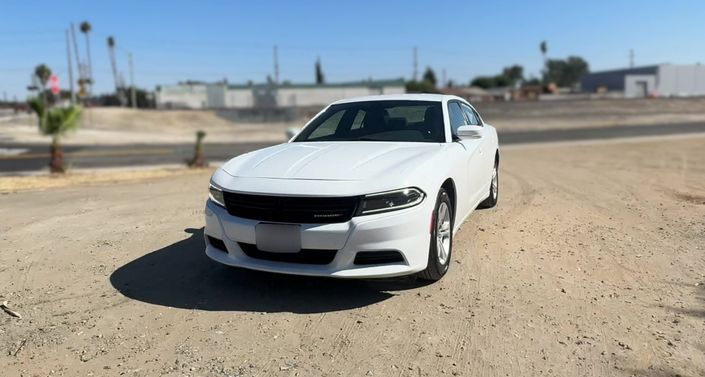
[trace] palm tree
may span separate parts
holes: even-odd
[[[322,70],[321,62],[320,57],[318,57],[315,64],[315,74],[316,84],[320,84],[318,85],[324,84],[325,80],[324,74]]]
[[[205,159],[203,149],[203,140],[206,136],[206,132],[202,130],[198,130],[196,134],[196,142],[194,152],[194,157],[187,162],[189,167],[198,168],[208,167],[208,164]]]
[[[113,36],[109,36],[107,39],[107,42],[109,54],[116,91],[116,96],[119,101],[121,106],[125,106],[124,96],[122,92],[122,84],[118,76],[116,59],[115,56],[115,40]]]
[[[87,21],[85,21],[80,24],[80,31],[85,35],[88,66],[87,78],[89,87],[89,89],[93,82],[92,75],[92,65],[90,49],[90,33],[92,29],[91,24]],[[90,89],[89,91],[89,97],[90,95]]]
[[[73,105],[63,108],[58,108],[48,109],[44,101],[39,98],[31,98],[28,102],[29,106],[37,113],[39,120],[39,129],[42,134],[52,136],[52,141],[50,151],[51,156],[50,169],[51,173],[64,173],[65,169],[63,161],[63,153],[60,142],[60,138],[69,131],[78,128],[78,123],[82,110],[80,106]]]
[[[40,64],[35,67],[34,75],[38,78],[41,89],[41,95],[45,100],[46,86],[52,74],[52,71],[48,66],[44,64]]]

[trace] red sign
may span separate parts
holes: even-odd
[[[58,94],[60,90],[58,76],[57,76],[54,74],[53,73],[50,77],[50,86],[51,92],[55,95],[57,95]]]

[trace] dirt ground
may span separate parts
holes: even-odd
[[[117,108],[89,108],[84,111],[79,129],[63,137],[63,144],[79,144],[120,145],[127,144],[180,143],[191,143],[195,141],[195,133],[199,130],[207,131],[206,142],[241,142],[262,141],[282,142],[286,141],[286,129],[293,126],[299,126],[303,124],[285,123],[234,123],[218,116],[214,111],[160,110],[137,110]],[[13,119],[7,119],[0,123],[0,142],[29,143],[49,143],[51,138],[38,134],[36,117],[24,115]]]
[[[558,129],[575,128],[608,127],[622,125],[665,125],[679,123],[705,122],[705,97],[689,98],[630,99],[576,100],[508,102],[501,102],[479,103],[475,104],[483,119],[497,127],[501,131]]]
[[[502,155],[499,207],[474,213],[455,237],[452,268],[443,280],[429,286],[413,279],[346,281],[306,278],[251,272],[218,265],[203,255],[202,228],[208,173],[151,179],[143,181],[0,195],[0,297],[22,316],[21,320],[0,312],[0,365],[4,376],[445,376],[705,376],[705,137],[678,140],[542,147],[507,148]]]
[[[117,108],[92,108],[85,111],[80,130],[63,138],[64,144],[102,144],[109,145],[163,143],[193,143],[197,129],[207,131],[206,142],[243,142],[260,141],[283,142],[288,127],[302,127],[306,120],[288,123],[234,123],[218,116],[214,111],[186,110],[137,110]],[[642,125],[705,122],[705,97],[694,98],[634,99],[612,100],[577,100],[475,103],[485,121],[497,127],[499,131],[558,129],[592,127],[608,127],[618,125]],[[40,135],[37,130],[36,119],[27,116],[16,119],[6,119],[0,123],[0,142],[29,143],[49,143],[49,137]]]
[[[133,167],[121,168],[113,168],[93,170],[69,171],[63,174],[43,174],[16,176],[8,176],[0,177],[0,195],[26,191],[40,191],[62,187],[98,185],[132,182],[140,182],[149,179],[178,175],[203,173],[202,169],[192,169],[185,167],[155,167],[149,166],[142,168]]]

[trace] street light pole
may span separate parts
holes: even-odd
[[[134,80],[133,63],[132,54],[131,51],[128,55],[129,65],[130,75],[131,97],[132,108],[135,109],[137,108],[136,98],[136,94]]]
[[[65,32],[66,38],[66,46],[68,65],[68,71],[70,91],[70,99],[72,105],[76,103],[76,98],[74,88],[73,73],[70,47],[69,32],[68,28]]]

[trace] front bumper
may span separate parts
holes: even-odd
[[[206,224],[205,228],[206,248],[205,252],[213,260],[228,265],[263,271],[300,275],[346,278],[391,277],[412,274],[425,269],[427,264],[430,238],[429,227],[432,210],[432,201],[427,199],[419,205],[408,209],[374,215],[355,217],[346,223],[322,224],[301,224],[301,249],[328,250],[337,250],[332,262],[322,265],[299,263],[280,262],[250,257],[242,249],[238,243],[256,244],[255,227],[260,221],[232,216],[223,208],[208,200],[205,210]],[[404,261],[377,265],[358,265],[354,264],[356,253],[364,251],[398,251],[403,257]],[[209,243],[208,236],[222,240],[228,252],[220,250]]]

